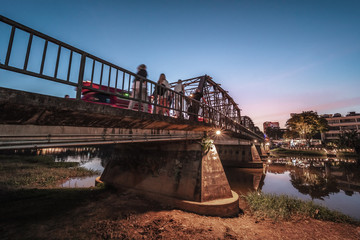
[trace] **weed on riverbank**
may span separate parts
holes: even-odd
[[[53,187],[66,180],[73,177],[82,177],[95,175],[100,173],[96,171],[88,170],[78,166],[80,163],[72,162],[55,162],[52,156],[28,156],[6,155],[0,155],[0,189],[33,188]]]
[[[325,207],[315,204],[311,201],[305,201],[298,199],[285,195],[265,194],[258,192],[251,192],[244,196],[243,196],[246,200],[252,213],[258,217],[266,217],[271,218],[277,220],[289,220],[293,218],[300,217],[308,217],[320,220],[330,221],[340,223],[348,223],[358,225],[360,225],[360,222],[355,220],[348,216],[336,211],[331,210]]]

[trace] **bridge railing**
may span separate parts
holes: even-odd
[[[138,102],[139,106],[143,103],[151,104],[155,113],[157,108],[165,109],[184,113],[188,113],[183,102],[192,100],[168,88],[166,96],[172,96],[175,104],[170,106],[166,103],[169,101],[161,101],[156,90],[160,87],[157,83],[139,76],[134,73],[88,53],[63,42],[46,35],[0,15],[0,21],[6,25],[1,28],[2,34],[5,38],[8,37],[7,48],[4,52],[4,56],[0,56],[0,68],[64,84],[76,87],[76,99],[80,99],[84,89],[109,95],[114,95],[118,97]],[[146,91],[139,90],[140,94],[147,92],[153,93],[153,97],[135,96],[130,94],[133,90],[132,82],[134,78],[140,79],[140,87],[146,86]],[[17,55],[12,54],[15,48],[24,50],[22,52],[16,51]],[[84,81],[91,83],[84,85]],[[139,112],[142,109],[138,107]]]
[[[3,24],[0,29],[3,40],[0,44],[0,69],[3,69],[75,87],[76,89],[76,99],[80,100],[85,89],[92,91],[113,96],[130,101],[135,101],[138,105],[137,110],[142,111],[141,107],[145,104],[152,106],[151,113],[159,113],[159,110],[168,114],[172,112],[183,118],[188,119],[199,120],[217,127],[251,136],[255,134],[249,131],[240,124],[229,117],[223,112],[218,109],[168,88],[165,97],[169,97],[174,104],[169,104],[170,101],[164,101],[157,91],[161,86],[155,82],[145,78],[84,51],[9,19],[0,15],[0,24]],[[136,78],[140,79],[140,91],[138,96],[133,95],[133,81]],[[145,92],[151,95],[142,96]],[[8,43],[1,44],[3,41]],[[142,91],[143,86],[146,90]],[[194,112],[194,105],[196,109]]]

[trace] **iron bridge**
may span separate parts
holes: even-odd
[[[82,100],[82,95],[86,90],[131,101],[136,101],[139,107],[144,103],[150,106],[151,111],[146,113],[142,112],[142,108],[138,107],[136,111],[143,115],[149,114],[156,115],[158,108],[167,109],[168,113],[178,116],[178,120],[189,125],[194,124],[191,119],[195,119],[195,124],[207,126],[240,135],[263,142],[263,135],[247,116],[241,116],[241,110],[230,95],[208,75],[200,76],[189,79],[182,80],[185,92],[181,93],[172,90],[176,83],[171,83],[171,87],[166,89],[167,93],[171,97],[173,104],[165,104],[161,102],[156,90],[161,86],[156,82],[145,78],[123,68],[40,32],[0,15],[0,25],[1,37],[5,40],[0,43],[0,69],[27,75],[43,80],[51,81],[74,87],[76,91],[76,100]],[[133,136],[117,135],[104,137],[95,136],[85,136],[97,142],[101,137],[103,141],[116,143],[130,141],[150,141],[147,136]],[[42,142],[49,143],[49,135],[36,136],[32,135],[19,137],[0,134],[0,145],[7,146],[17,138],[22,139],[17,142],[18,146],[25,139],[35,138]],[[132,81],[136,78],[140,79],[140,86],[145,86],[147,93],[152,96],[143,97],[140,89],[140,96],[132,97]],[[50,139],[56,138],[58,146],[69,140],[67,135],[54,135]],[[192,95],[198,89],[203,96],[199,101],[194,99]],[[191,110],[190,106],[198,106],[197,111]],[[174,135],[172,139],[177,138],[183,139],[184,137]],[[0,119],[0,124],[5,124],[4,120]],[[159,136],[151,140],[159,140]],[[4,100],[1,104],[7,104]],[[173,118],[167,115],[168,119]]]

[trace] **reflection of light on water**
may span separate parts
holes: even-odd
[[[100,152],[101,153],[105,150],[97,147],[71,147],[67,148],[57,147],[52,148],[34,149],[26,149],[14,150],[14,154],[28,154],[33,155],[35,154],[40,156],[43,155],[49,155],[54,157],[54,162],[74,162],[79,163],[78,167],[82,167],[88,170],[91,170],[99,172],[99,174],[87,177],[77,178],[72,178],[64,183],[59,185],[59,187],[66,187],[70,188],[83,187],[88,187],[95,186],[95,179],[103,172],[104,168],[102,165],[102,160],[98,157]]]
[[[98,171],[101,173],[103,172],[104,168],[101,164],[101,159],[97,157],[91,158],[87,158],[84,162],[84,158],[79,156],[70,156],[65,159],[65,162],[79,162],[80,164],[79,166],[89,170],[93,170]],[[100,175],[94,175],[92,176],[80,178],[72,178],[60,185],[61,187],[70,188],[84,188],[91,187],[95,186],[95,179]]]
[[[90,169],[102,172],[104,169],[104,168],[101,164],[101,159],[96,157],[97,158],[94,158],[90,161],[80,165],[82,167],[87,168],[85,169]]]
[[[98,175],[93,175],[93,176],[81,178],[73,178],[69,180],[62,184],[61,183],[61,187],[70,188],[86,188],[95,186],[95,180]]]
[[[65,148],[57,147],[59,148],[54,147],[56,148],[49,148],[37,149],[36,151],[37,155],[43,155],[56,154],[63,153],[67,151],[78,152],[83,152],[85,151],[91,153],[95,152],[97,149],[98,148],[90,147],[83,147]]]
[[[83,156],[69,156],[65,159],[60,159],[62,160],[56,159],[54,160],[57,162],[75,162],[79,163],[79,167],[82,167],[89,170],[93,170],[102,172],[104,169],[104,168],[101,163],[101,159],[97,157],[93,157],[93,158],[88,157],[84,158]]]

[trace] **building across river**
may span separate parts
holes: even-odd
[[[347,131],[357,131],[359,135],[360,133],[360,113],[353,112],[349,112],[346,116],[343,116],[339,113],[331,114],[325,114],[321,116],[325,117],[328,122],[329,126],[329,131],[326,132],[323,137],[327,140],[332,140],[339,139],[340,134]]]

